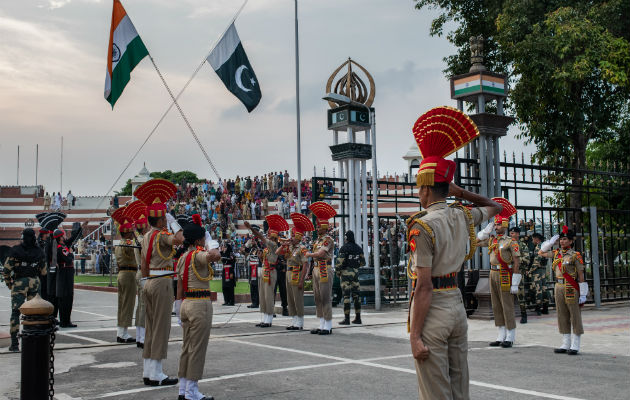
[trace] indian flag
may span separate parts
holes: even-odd
[[[505,94],[505,80],[506,79],[483,74],[479,74],[457,79],[453,83],[454,95],[459,95],[482,92],[487,92],[501,94]]]
[[[104,96],[113,108],[115,103],[122,93],[130,78],[130,73],[148,53],[146,48],[120,1],[114,0],[109,44]]]

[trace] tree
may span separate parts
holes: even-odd
[[[521,130],[520,137],[536,145],[535,158],[539,163],[575,168],[570,177],[573,187],[580,187],[584,175],[577,169],[586,167],[587,148],[590,144],[613,143],[623,135],[624,122],[629,118],[630,34],[626,27],[630,8],[630,2],[622,0],[600,1],[573,0],[543,2],[528,0],[497,1],[437,0],[419,0],[415,7],[439,7],[445,12],[432,22],[431,35],[441,35],[446,22],[453,21],[458,24],[457,28],[447,35],[447,39],[458,47],[458,53],[447,58],[447,73],[455,74],[467,72],[468,36],[483,34],[490,53],[485,63],[488,68],[509,73],[511,87],[509,111],[513,113]],[[582,199],[578,190],[574,190],[569,197],[569,207],[581,209]]]
[[[170,170],[166,170],[161,172],[151,172],[150,175],[151,178],[160,178],[168,180],[177,185],[182,185],[188,183],[200,183],[204,181],[203,179],[199,179],[195,173],[187,170],[183,171],[174,172]],[[128,196],[132,195],[132,190],[131,179],[128,179],[125,186],[117,194],[124,196]]]

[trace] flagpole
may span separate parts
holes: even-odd
[[[296,132],[297,136],[297,185],[298,207],[301,211],[301,200],[302,196],[301,191],[301,148],[300,125],[300,105],[299,82],[299,53],[298,30],[298,5],[297,0],[294,0],[295,8],[295,48],[296,92],[296,120],[297,128]]]

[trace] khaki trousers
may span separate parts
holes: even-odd
[[[334,277],[331,266],[327,266],[328,282],[322,283],[320,281],[320,272],[317,264],[313,269],[313,283],[314,299],[316,307],[316,313],[318,318],[323,318],[326,320],[332,320],[332,285]]]
[[[494,316],[495,326],[499,327],[502,326],[506,326],[506,329],[511,330],[516,328],[514,309],[514,295],[509,292],[505,292],[501,291],[500,282],[500,272],[495,270],[490,270],[490,284],[491,302]]]
[[[146,308],[146,316],[145,325],[146,329],[143,356],[146,359],[161,360],[167,358],[168,341],[170,333],[171,323],[171,314],[174,299],[172,285],[172,280],[168,277],[147,279],[144,289]]]
[[[259,282],[259,295],[260,309],[261,313],[266,314],[274,314],[274,299],[275,301],[274,291],[277,278],[277,271],[274,269],[272,269],[270,275],[270,282],[268,283],[264,281],[262,277]]]
[[[287,271],[286,277],[287,297],[289,316],[295,316],[304,317],[304,288],[300,289],[299,290],[298,285],[294,285],[291,280],[291,272]]]
[[[142,279],[141,271],[138,271],[136,275],[137,293],[137,299],[138,299],[135,317],[135,327],[145,327],[145,309],[146,311],[145,305],[143,289],[140,283],[141,277]]]
[[[433,400],[469,399],[469,376],[467,358],[467,317],[460,290],[447,290],[449,291],[433,292],[431,304],[426,317],[421,337],[425,346],[430,350],[428,359],[420,363],[415,359],[415,365],[418,381],[420,399]],[[413,308],[418,303],[414,300]]]
[[[183,341],[180,359],[178,377],[196,381],[201,379],[203,373],[212,322],[213,310],[212,301],[208,299],[185,299],[182,304],[180,312],[183,331]]]
[[[555,300],[557,312],[558,329],[561,334],[570,334],[573,328],[573,334],[578,335],[582,335],[584,332],[580,308],[576,298],[576,304],[567,304],[565,298],[565,288],[564,284],[556,283],[555,288]]]
[[[136,290],[136,280],[134,271],[120,271],[117,278],[118,286],[118,309],[117,311],[118,327],[129,328],[132,324],[132,320],[135,303]]]

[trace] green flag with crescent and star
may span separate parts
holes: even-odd
[[[233,93],[245,106],[250,113],[259,103],[262,95],[258,81],[245,52],[233,22],[208,57],[207,60],[221,79],[229,91]]]

